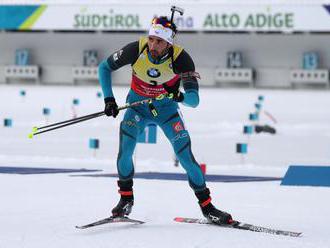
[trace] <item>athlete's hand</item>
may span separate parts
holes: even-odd
[[[118,114],[119,113],[118,106],[116,102],[114,97],[108,97],[104,99],[105,103],[105,107],[104,112],[107,116],[113,116],[115,118]]]
[[[182,102],[184,98],[184,97],[183,93],[179,90],[180,85],[180,81],[179,81],[172,86],[168,86],[166,83],[162,84],[162,85],[167,92],[168,94],[169,92],[169,98],[171,98],[175,101],[178,102]]]

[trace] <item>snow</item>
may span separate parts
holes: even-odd
[[[107,216],[118,200],[116,178],[102,177],[81,177],[82,173],[32,175],[0,174],[0,193],[1,197],[0,218],[0,248],[89,247],[141,247],[145,248],[186,247],[264,247],[275,248],[279,247],[328,248],[330,244],[329,228],[330,216],[329,187],[302,187],[280,186],[280,181],[232,183],[208,183],[215,206],[229,212],[238,220],[263,226],[303,232],[303,237],[295,238],[228,229],[205,225],[176,223],[172,219],[177,216],[192,217],[202,217],[194,195],[187,182],[138,179],[134,180],[135,204],[131,217],[147,221],[142,225],[118,224],[106,225],[87,230],[76,230],[75,225],[85,224]],[[195,109],[181,107],[192,141],[192,148],[197,160],[207,164],[207,173],[214,174],[263,176],[284,176],[289,165],[329,165],[330,151],[330,91],[295,90],[217,89],[201,88],[201,105]],[[25,167],[72,168],[100,169],[105,173],[115,173],[118,148],[118,129],[122,114],[116,119],[102,117],[34,137],[31,141],[27,136],[33,127],[72,118],[72,99],[79,98],[81,104],[74,109],[80,116],[103,110],[103,100],[96,97],[97,86],[64,87],[24,85],[0,85],[0,120],[12,117],[13,127],[0,127],[0,166]],[[183,173],[183,169],[173,166],[171,146],[159,131],[157,145],[139,144],[135,155],[136,171],[172,172]],[[243,125],[249,124],[248,115],[253,109],[259,95],[264,95],[263,109],[276,118],[277,124],[262,113],[260,123],[276,127],[277,134],[254,134],[248,137],[242,134]],[[235,145],[240,142],[249,142],[248,154],[244,157],[235,153]],[[115,86],[114,91],[119,105],[123,104],[128,88]],[[88,146],[88,138],[100,138],[100,147],[95,156]],[[42,107],[50,107],[51,113],[47,120],[42,114]],[[24,98],[18,93],[24,88],[27,94]]]

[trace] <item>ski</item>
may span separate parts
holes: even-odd
[[[254,225],[241,222],[237,221],[234,221],[230,224],[225,225],[227,224],[222,225],[211,222],[206,219],[191,218],[177,217],[173,220],[181,223],[191,223],[204,224],[208,224],[222,227],[239,229],[243,230],[247,230],[256,232],[260,232],[278,235],[282,235],[286,236],[297,237],[301,236],[302,232],[297,232],[287,231],[269,228]]]
[[[142,224],[146,222],[144,222],[139,220],[133,219],[126,217],[115,217],[111,216],[88,224],[79,226],[76,226],[76,228],[81,229],[86,229],[92,227],[106,224],[111,223],[125,223]]]

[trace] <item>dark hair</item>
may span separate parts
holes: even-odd
[[[175,23],[171,22],[168,18],[167,16],[159,16],[161,17],[157,17],[158,22],[161,24],[170,23],[170,24],[169,28],[175,33],[177,33],[177,25],[176,27]]]

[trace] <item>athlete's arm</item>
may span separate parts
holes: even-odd
[[[184,50],[183,50],[175,61],[175,72],[179,74],[181,74],[181,80],[185,92],[183,93],[184,97],[183,101],[182,103],[187,106],[192,107],[194,108],[198,106],[199,102],[199,95],[198,93],[199,87],[197,79],[198,73],[195,72],[195,66],[193,61],[189,54]]]
[[[131,64],[135,62],[139,54],[139,42],[138,41],[130,43],[123,48],[109,56],[106,60],[104,60],[100,63],[98,67],[99,71],[98,73],[99,75],[99,81],[103,92],[104,98],[108,98],[113,97],[112,84],[111,72],[116,70],[126,65]]]

